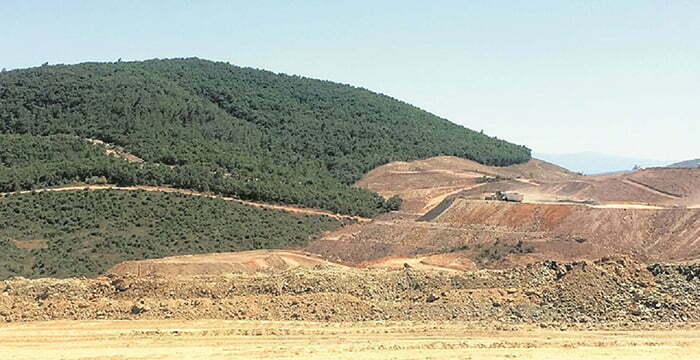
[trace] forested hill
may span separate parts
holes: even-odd
[[[472,131],[400,101],[362,89],[335,83],[279,74],[197,59],[176,59],[138,62],[94,63],[48,66],[0,73],[0,132],[3,136],[20,135],[4,142],[25,149],[44,142],[54,142],[56,147],[63,148],[73,140],[55,135],[97,139],[117,145],[145,160],[147,165],[119,164],[90,155],[90,165],[82,166],[78,173],[65,174],[54,168],[51,176],[39,176],[47,161],[22,162],[22,172],[15,171],[11,164],[0,164],[0,185],[4,190],[79,181],[95,176],[104,176],[108,181],[128,185],[143,183],[162,184],[219,192],[252,200],[289,203],[360,215],[372,215],[389,207],[378,195],[349,186],[364,173],[377,166],[391,161],[416,159],[439,155],[453,155],[492,165],[509,165],[530,160],[530,149]],[[22,173],[36,175],[30,182]],[[82,145],[70,144],[71,149]]]

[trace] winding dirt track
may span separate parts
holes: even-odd
[[[639,188],[653,193],[657,195],[669,198],[674,200],[681,199],[681,197],[675,194],[673,194],[660,190],[648,185],[639,182],[632,179],[623,179],[622,181],[628,184]]]
[[[633,359],[637,360],[654,359],[696,359],[700,349],[700,331],[696,329],[686,330],[657,330],[593,331],[546,329],[452,322],[389,322],[343,323],[233,321],[202,320],[198,321],[59,321],[0,325],[0,353],[4,358],[17,360],[40,359],[142,359],[303,359],[307,360],[418,359]]]
[[[10,193],[0,193],[1,197],[13,194],[24,194],[34,192],[48,192],[92,190],[109,190],[132,191],[144,191],[157,192],[176,193],[193,196],[199,196],[211,198],[217,198],[229,201],[237,202],[245,205],[274,210],[283,211],[299,214],[314,215],[330,217],[342,220],[352,220],[361,222],[371,221],[371,219],[362,217],[339,214],[322,210],[296,207],[292,206],[271,204],[248,201],[235,198],[209,194],[198,192],[191,190],[181,189],[159,186],[127,186],[105,185],[77,185],[73,186],[66,186],[51,188],[38,189],[30,191],[22,191]]]

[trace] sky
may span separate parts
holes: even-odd
[[[300,1],[158,1],[154,0],[74,1],[4,0],[0,6],[0,68],[14,69],[51,64],[181,57],[195,57],[350,84],[395,97],[472,129],[527,146],[540,153],[596,152],[639,158],[678,160],[700,157],[700,1],[591,0],[377,1]]]

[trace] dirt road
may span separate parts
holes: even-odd
[[[51,191],[55,192],[62,191],[101,190],[142,191],[176,193],[193,196],[200,196],[212,198],[219,198],[224,200],[237,202],[245,205],[274,210],[290,212],[300,214],[326,216],[342,220],[352,220],[360,222],[371,221],[371,219],[362,217],[338,214],[329,211],[307,208],[302,208],[293,206],[262,203],[243,200],[235,198],[203,193],[191,190],[159,186],[121,186],[106,184],[108,185],[77,185],[21,191],[10,193],[0,193],[0,196],[5,196],[13,194],[24,194],[34,192],[40,192]]]
[[[619,359],[675,359],[696,359],[700,349],[700,329],[677,330],[593,331],[546,329],[527,327],[506,328],[484,324],[441,322],[396,322],[346,323],[229,321],[203,320],[199,321],[61,321],[0,325],[0,353],[7,359],[208,359],[341,359]]]

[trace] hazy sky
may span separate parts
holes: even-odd
[[[4,0],[0,6],[0,66],[10,69],[35,66],[47,61],[51,64],[195,56],[213,60],[352,84],[399,98],[462,125],[548,153],[592,151],[628,156],[673,160],[700,157],[700,1],[683,0],[663,1],[626,0],[478,1],[263,1],[72,1]]]

